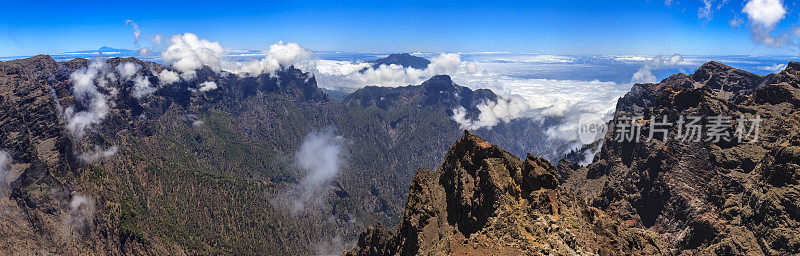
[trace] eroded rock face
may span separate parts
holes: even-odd
[[[624,228],[621,224],[597,209],[586,205],[583,200],[560,188],[552,165],[544,159],[530,155],[523,161],[502,149],[465,131],[464,136],[450,147],[444,162],[436,171],[419,169],[411,186],[403,220],[393,233],[381,225],[367,229],[360,237],[357,247],[346,255],[487,255],[524,255],[589,253],[605,255],[632,254],[657,254],[662,252],[659,242],[652,234],[638,228]]]
[[[588,199],[590,204],[622,219],[631,227],[643,227],[658,233],[668,242],[672,253],[755,255],[800,253],[800,210],[797,153],[800,112],[798,78],[800,64],[793,62],[782,72],[764,77],[752,74],[710,61],[691,75],[676,74],[656,84],[635,85],[630,93],[619,100],[612,125],[624,116],[666,117],[674,123],[680,116],[729,116],[733,126],[740,116],[761,116],[759,141],[752,143],[733,141],[688,142],[671,138],[646,141],[650,129],[649,122],[644,122],[639,141],[615,141],[614,129],[610,129],[600,153],[592,164],[574,172],[565,185]],[[670,128],[671,137],[677,133],[677,126]]]

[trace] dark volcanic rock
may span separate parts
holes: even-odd
[[[448,75],[437,75],[424,82],[418,86],[413,85],[393,88],[389,87],[369,86],[359,89],[346,97],[344,103],[350,105],[359,105],[363,107],[374,106],[382,109],[386,109],[397,106],[412,103],[416,103],[422,106],[440,106],[450,109],[458,107],[465,107],[474,119],[480,113],[476,106],[485,101],[494,101],[498,98],[491,90],[485,89],[479,89],[474,91],[469,88],[455,84]]]
[[[377,68],[382,65],[389,65],[393,64],[402,66],[404,68],[410,67],[418,69],[426,69],[431,62],[429,60],[406,53],[402,53],[398,54],[391,54],[385,58],[383,58],[371,61],[373,68]]]
[[[443,164],[435,171],[419,169],[411,186],[403,218],[393,234],[381,225],[369,228],[361,235],[357,246],[345,255],[525,255],[584,254],[616,255],[625,254],[662,254],[658,240],[643,230],[634,228],[623,228],[621,224],[597,209],[587,206],[581,198],[572,195],[558,187],[553,166],[546,160],[530,155],[523,161],[507,152],[465,131],[464,136],[451,146]]]
[[[792,62],[784,72],[764,77],[752,74],[710,61],[691,75],[674,75],[657,84],[635,85],[629,93],[619,100],[615,116],[601,150],[594,163],[573,173],[566,185],[586,197],[591,204],[621,218],[631,227],[643,227],[658,233],[669,243],[672,252],[683,254],[740,255],[784,255],[800,253],[800,218],[799,209],[796,160],[798,156],[793,148],[800,143],[798,139],[800,108],[798,104],[798,65]],[[676,140],[677,126],[670,127],[670,138],[647,141],[650,120],[643,123],[639,142],[615,141],[613,125],[622,116],[660,117],[665,115],[673,124],[681,116],[730,116],[732,126],[740,116],[761,116],[759,141],[752,143],[733,141],[707,141],[695,142]]]
[[[115,166],[106,166],[81,159],[81,155],[117,144],[121,150],[132,151],[132,145],[124,144],[127,139],[147,139],[158,128],[157,121],[167,114],[181,116],[194,112],[203,112],[215,105],[225,105],[229,109],[236,109],[246,97],[257,94],[274,94],[286,99],[320,104],[328,101],[327,96],[317,87],[313,77],[296,69],[288,68],[278,71],[276,76],[263,75],[255,78],[239,80],[236,76],[217,73],[206,67],[197,71],[198,79],[160,86],[154,74],[166,69],[161,65],[132,58],[113,58],[105,60],[111,73],[119,63],[132,62],[142,67],[138,74],[146,75],[158,90],[152,96],[136,98],[131,94],[135,83],[118,77],[98,88],[108,100],[108,115],[83,138],[74,137],[65,127],[66,123],[65,108],[72,107],[78,111],[88,109],[88,103],[75,99],[70,74],[90,64],[89,60],[77,59],[67,62],[57,62],[45,54],[25,59],[0,62],[0,149],[9,152],[13,162],[6,182],[10,182],[10,191],[0,198],[0,252],[15,255],[55,254],[78,255],[93,252],[97,254],[183,254],[180,246],[162,240],[154,233],[142,232],[140,228],[130,222],[136,220],[132,212],[125,216],[119,195],[137,185],[138,193],[143,193],[141,184],[121,177],[133,173],[139,177],[145,176],[138,170],[144,167],[128,163]],[[90,221],[79,227],[73,225],[71,200],[78,195],[85,196],[96,204],[96,211],[87,216]],[[203,81],[216,81],[220,88],[202,94],[190,91]],[[119,164],[129,160],[121,157]]]

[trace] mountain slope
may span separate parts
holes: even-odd
[[[432,167],[443,159],[448,144],[462,133],[451,117],[453,108],[460,105],[475,114],[476,105],[495,96],[490,90],[473,90],[456,85],[446,76],[438,76],[422,85],[397,88],[364,88],[341,103],[332,101],[316,85],[315,77],[288,66],[273,76],[242,77],[216,72],[207,67],[197,70],[194,80],[163,83],[156,75],[171,68],[133,58],[114,58],[99,62],[82,59],[59,63],[45,55],[27,59],[0,63],[0,150],[8,151],[12,160],[7,182],[12,183],[3,202],[2,228],[5,245],[3,252],[30,252],[34,247],[44,253],[71,254],[273,254],[307,255],[315,253],[316,242],[354,239],[365,226],[381,223],[397,224],[402,213],[403,203],[415,167]],[[341,169],[334,178],[322,184],[322,192],[311,206],[296,214],[276,201],[302,182],[305,174],[299,169],[296,156],[307,134],[329,128],[346,140]],[[98,73],[112,78],[97,86],[109,108],[80,136],[72,134],[67,113],[85,112],[95,118],[92,100],[75,96],[76,82],[69,76],[88,67],[96,67]],[[491,130],[478,131],[490,137],[503,138],[511,134],[524,135],[524,142],[510,138],[500,141],[522,153],[547,146],[539,123],[523,121],[501,124]],[[122,64],[134,64],[140,67],[134,76],[141,76],[156,88],[150,95],[136,97],[136,81],[125,79],[117,68]],[[214,82],[216,89],[205,91],[198,90],[203,82]]]
[[[643,227],[659,233],[676,253],[691,254],[782,255],[800,253],[800,203],[798,180],[800,173],[797,163],[800,156],[797,152],[800,110],[800,91],[799,86],[800,64],[793,62],[782,72],[764,77],[752,74],[714,62],[703,64],[693,75],[676,74],[659,83],[637,85],[618,102],[617,109],[601,151],[590,166],[576,170],[565,185],[588,198],[591,204],[623,219],[632,227]],[[639,116],[667,116],[673,123],[681,116],[728,116],[733,118],[726,122],[734,127],[739,116],[752,118],[759,115],[763,120],[760,124],[760,138],[754,143],[738,142],[731,129],[732,141],[708,141],[694,142],[675,139],[678,127],[670,127],[670,138],[647,141],[650,120],[644,123],[639,141],[615,141],[613,125],[624,117]]]
[[[367,229],[360,237],[358,245],[346,255],[488,255],[591,254],[611,255],[626,254],[656,254],[661,252],[657,239],[644,230],[622,228],[621,224],[600,211],[586,205],[583,200],[568,193],[558,186],[553,167],[548,161],[529,154],[524,162],[502,149],[465,131],[464,136],[451,146],[443,164],[435,171],[419,169],[411,186],[402,222],[397,227],[394,234],[381,225]]]

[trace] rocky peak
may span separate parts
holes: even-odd
[[[734,68],[730,66],[714,61],[710,61],[706,63],[705,63],[699,67],[695,73],[698,74],[713,74],[725,72],[732,70],[734,70]]]
[[[466,131],[464,135],[451,146],[442,165],[435,171],[419,169],[411,186],[403,219],[393,234],[380,225],[368,229],[360,236],[358,246],[347,255],[429,255],[433,254],[498,255],[525,255],[583,253],[607,255],[634,253],[652,254],[661,252],[656,239],[634,230],[621,230],[619,224],[596,209],[586,206],[582,199],[575,197],[559,188],[552,165],[544,159],[530,155],[523,161],[502,149]]]
[[[0,75],[5,74],[25,74],[28,79],[47,79],[51,77],[53,73],[59,73],[61,67],[50,55],[39,55],[29,58],[9,61],[0,63]]]
[[[792,61],[788,63],[786,68],[784,69],[787,70],[796,70],[794,71],[800,70],[800,62],[799,62]]]
[[[757,86],[764,80],[763,76],[757,75],[716,62],[711,61],[705,64],[692,74],[692,78],[696,83],[695,88],[704,86],[714,90],[716,96],[721,99],[727,100],[733,98],[734,96],[749,92]]]
[[[458,86],[454,83],[449,75],[436,75],[421,84],[422,87],[427,91],[432,92],[449,92],[458,89]]]
[[[618,102],[615,117],[642,115],[646,117],[666,115],[673,124],[681,116],[699,116],[706,120],[713,116],[732,117],[731,125],[737,125],[735,120],[741,116],[752,118],[757,115],[764,119],[759,124],[760,138],[754,142],[738,142],[733,129],[728,130],[732,141],[691,141],[674,139],[679,125],[673,125],[666,140],[647,140],[650,127],[644,125],[638,140],[616,141],[614,128],[609,129],[600,152],[593,163],[572,173],[568,182],[562,185],[580,193],[589,199],[590,204],[622,219],[631,226],[648,228],[665,239],[675,254],[699,255],[792,255],[800,253],[800,240],[797,235],[800,228],[800,215],[794,214],[800,200],[795,177],[800,177],[795,161],[797,154],[788,150],[793,145],[800,145],[796,133],[800,129],[796,118],[800,115],[797,85],[800,79],[794,71],[798,64],[792,63],[783,72],[765,77],[749,73],[714,62],[705,64],[687,79],[679,74],[660,83],[633,90]],[[686,82],[692,82],[694,87],[684,87]]]

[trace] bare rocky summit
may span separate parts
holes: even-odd
[[[637,228],[627,228],[598,209],[586,205],[583,199],[571,194],[559,186],[553,167],[547,160],[530,155],[523,161],[504,150],[466,131],[464,136],[451,146],[443,163],[436,171],[419,169],[411,186],[403,219],[393,233],[381,225],[367,229],[360,237],[357,247],[345,255],[548,255],[593,254],[608,255],[631,254],[662,254],[662,248],[655,233]]]
[[[646,118],[667,116],[673,123],[681,116],[728,116],[733,118],[728,123],[735,127],[737,118],[761,116],[760,137],[757,142],[739,142],[730,129],[732,140],[692,142],[675,139],[678,127],[672,126],[669,139],[659,138],[646,142],[652,120],[644,121],[639,141],[616,141],[610,128],[601,151],[590,166],[576,169],[565,185],[588,199],[590,204],[620,218],[630,227],[644,228],[657,233],[669,244],[670,253],[710,255],[790,255],[800,253],[800,188],[798,184],[800,156],[797,149],[800,144],[800,63],[792,62],[783,72],[766,76],[755,75],[715,62],[708,62],[691,75],[675,74],[659,83],[635,85],[629,93],[619,100],[611,129],[620,117],[642,116]]]

